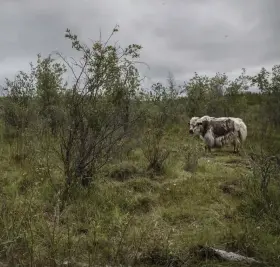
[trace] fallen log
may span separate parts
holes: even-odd
[[[217,249],[210,247],[209,249],[213,251],[216,256],[217,256],[224,260],[231,261],[241,261],[249,263],[262,263],[259,261],[254,259],[254,258],[243,256],[239,254],[231,252],[228,252],[223,250]]]
[[[241,255],[233,252],[228,252],[224,250],[218,249],[211,247],[209,247],[199,246],[199,254],[204,258],[208,258],[208,259],[212,258],[216,258],[220,260],[231,261],[237,262],[256,263],[263,263],[253,258],[244,256]]]

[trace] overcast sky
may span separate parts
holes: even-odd
[[[143,48],[141,60],[149,64],[150,70],[142,65],[141,73],[149,78],[150,82],[164,81],[170,70],[179,83],[188,80],[195,72],[212,75],[218,72],[226,72],[231,78],[241,73],[241,68],[245,67],[250,75],[255,73],[263,66],[269,68],[273,65],[280,63],[279,29],[280,19],[278,12],[280,8],[280,0],[134,0],[0,0],[0,84],[7,77],[11,78],[18,70],[29,70],[29,61],[36,61],[36,54],[40,52],[45,56],[56,49],[70,57],[73,53],[69,41],[64,38],[65,29],[69,28],[80,36],[82,40],[99,39],[100,28],[105,39],[109,35],[115,24],[119,24],[120,31],[115,38],[123,45],[134,43],[141,44]]]

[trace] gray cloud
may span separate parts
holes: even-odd
[[[118,1],[108,0],[99,1],[95,0],[20,0],[2,1],[0,12],[1,47],[0,54],[0,83],[6,77],[11,77],[19,70],[28,70],[30,61],[36,60],[36,54],[40,52],[45,56],[56,49],[69,56],[73,54],[70,43],[64,37],[65,29],[69,28],[86,41],[99,39],[99,32],[101,28],[103,40],[109,35],[116,23],[120,24],[120,32],[113,38],[124,45],[131,43],[137,43],[143,46],[141,60],[149,64],[150,70],[143,65],[139,67],[142,74],[148,76],[148,82],[165,81],[170,70],[179,82],[189,79],[195,71],[200,73],[213,75],[217,72],[227,72],[230,77],[236,77],[244,66],[250,74],[254,73],[264,66],[269,68],[280,61],[280,51],[278,47],[280,36],[278,29],[280,25],[280,18],[277,13],[280,7],[280,2],[276,0],[265,1],[259,0],[234,0],[230,1],[218,0],[122,0]]]

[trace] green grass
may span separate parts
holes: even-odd
[[[14,149],[2,142],[0,168],[1,172],[0,187],[2,200],[0,205],[1,217],[0,225],[1,239],[0,249],[2,262],[14,267],[18,264],[28,266],[59,266],[67,261],[78,267],[80,263],[92,265],[97,264],[119,264],[138,266],[163,266],[172,261],[179,266],[183,261],[190,266],[247,266],[247,264],[223,262],[213,259],[201,259],[194,254],[196,246],[212,246],[254,257],[272,264],[277,263],[280,249],[279,231],[273,232],[275,226],[269,218],[258,221],[246,215],[240,207],[248,202],[247,182],[251,174],[246,156],[233,155],[227,147],[222,151],[215,151],[211,154],[201,154],[196,171],[190,172],[184,170],[185,156],[181,149],[183,145],[190,144],[194,141],[177,132],[177,136],[168,136],[164,142],[173,152],[167,161],[162,175],[152,175],[146,171],[147,162],[139,148],[134,149],[123,162],[115,162],[105,167],[98,175],[89,189],[76,189],[69,203],[61,213],[57,207],[60,187],[63,183],[63,175],[55,155],[46,166],[46,150],[37,144],[29,158],[24,160],[22,164],[16,163],[13,157]]]

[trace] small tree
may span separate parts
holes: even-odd
[[[67,84],[63,84],[63,75],[66,71],[65,65],[61,64],[57,62],[50,56],[43,59],[40,54],[37,57],[37,65],[35,71],[37,95],[38,99],[39,109],[39,114],[43,121],[47,122],[47,126],[50,127],[53,134],[56,132],[59,123],[61,123],[62,115],[60,111],[60,107],[62,100],[64,89]]]
[[[112,35],[119,30],[115,27],[109,39],[105,42],[98,41],[93,43],[92,47],[80,43],[77,36],[68,29],[65,36],[72,42],[72,47],[82,54],[80,60],[72,63],[60,55],[72,72],[75,80],[73,85],[67,94],[65,106],[65,112],[67,115],[67,119],[60,129],[60,153],[64,168],[66,180],[66,194],[71,186],[76,183],[80,183],[85,186],[89,184],[97,171],[109,161],[120,145],[126,135],[126,131],[122,129],[128,130],[128,125],[132,124],[139,116],[134,115],[133,119],[129,117],[129,110],[128,106],[138,88],[139,76],[133,59],[138,58],[141,46],[133,44],[124,49],[120,47],[109,45],[108,44]],[[78,72],[74,70],[78,68]]]
[[[249,78],[246,74],[246,71],[243,67],[241,75],[235,79],[236,80],[230,82],[225,91],[225,115],[228,116],[232,116],[234,117],[241,116],[245,113],[247,106],[246,98],[244,94],[248,89],[249,87]]]
[[[280,99],[280,65],[274,65],[270,74],[265,68],[262,68],[260,72],[256,75],[251,78],[251,82],[252,86],[257,85],[261,92],[263,101],[262,100],[261,107],[262,121],[264,125],[270,124],[276,127],[280,127],[280,118],[279,120],[280,113],[280,109],[279,105]],[[265,114],[265,116],[262,115]]]
[[[165,94],[166,96],[165,103],[167,111],[166,112],[169,118],[168,119],[168,124],[172,125],[180,123],[181,109],[184,113],[184,109],[182,110],[180,104],[179,106],[180,87],[176,84],[175,79],[172,73],[170,71],[167,78],[167,86],[165,86]]]
[[[36,121],[36,108],[33,100],[36,93],[35,80],[35,74],[34,69],[32,64],[30,62],[31,69],[31,73],[29,74],[22,71],[17,74],[13,80],[6,79],[6,83],[4,89],[7,93],[7,97],[5,97],[3,106],[4,110],[3,114],[4,126],[4,137],[9,143],[11,146],[16,140],[16,158],[21,159],[26,156],[25,145],[26,141],[27,141],[25,137],[26,133],[26,129],[31,125],[35,125]]]
[[[32,100],[35,95],[36,91],[35,82],[35,74],[32,63],[30,64],[31,68],[31,74],[29,75],[22,71],[18,73],[13,81],[6,78],[6,83],[4,89],[7,93],[6,101],[4,107],[4,118],[5,124],[11,126],[15,127],[19,131],[24,131],[30,121],[28,118],[31,105],[32,105]]]
[[[196,73],[196,71],[194,77],[189,80],[187,84],[185,84],[184,88],[186,92],[187,96],[187,104],[186,102],[187,113],[190,117],[195,116],[202,116],[206,114],[207,112],[207,105],[209,98],[209,78],[206,76],[201,76]]]
[[[207,114],[208,114],[215,117],[224,116],[225,114],[225,105],[226,107],[224,94],[229,82],[228,78],[226,74],[217,73],[215,76],[210,78],[209,81],[209,88],[208,95],[209,101],[207,105]]]
[[[149,113],[147,115],[146,122],[147,130],[143,136],[142,140],[143,144],[142,148],[144,155],[148,161],[148,170],[152,170],[156,173],[162,173],[163,169],[163,165],[165,161],[168,157],[170,153],[163,145],[164,141],[163,139],[169,123],[172,122],[173,112],[170,108],[172,108],[174,103],[174,92],[171,87],[171,89],[162,85],[161,83],[157,83],[152,85],[151,91],[145,94],[145,97],[148,104],[149,109]]]

